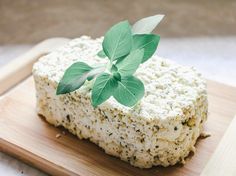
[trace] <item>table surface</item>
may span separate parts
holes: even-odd
[[[127,19],[132,23],[140,18],[158,13],[165,14],[165,18],[160,24],[155,31],[165,37],[222,36],[236,35],[236,0],[181,0],[175,1],[171,0],[167,1],[159,0],[148,0],[144,2],[143,0],[137,0],[133,1],[127,0],[112,1],[106,0],[92,0],[88,1],[80,0],[57,0],[56,2],[52,0],[42,1],[20,0],[16,1],[6,0],[0,0],[0,24],[1,28],[0,33],[0,44],[31,43],[29,42],[37,43],[44,39],[51,37],[60,36],[72,38],[85,34],[87,34],[93,37],[98,37],[104,34],[110,26],[122,20]]]
[[[236,86],[236,57],[236,37],[207,38],[201,38],[173,38],[165,39],[161,40],[157,53],[158,55],[175,61],[181,64],[192,66],[196,67],[206,78],[221,82],[232,86]],[[16,176],[17,175],[42,176],[46,174],[11,157],[3,153],[0,153],[0,175]],[[25,52],[33,46],[30,45],[10,45],[6,46],[0,46],[0,66],[2,66],[19,55]]]

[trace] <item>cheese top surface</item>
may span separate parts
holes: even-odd
[[[135,74],[138,78],[142,80],[145,86],[145,95],[138,104],[131,108],[121,105],[112,97],[98,107],[103,108],[109,108],[114,109],[143,118],[150,119],[166,120],[183,116],[184,110],[194,106],[197,99],[201,99],[202,96],[206,96],[206,82],[197,71],[193,68],[179,65],[169,60],[161,58],[155,55],[139,67]],[[39,75],[48,79],[56,84],[58,84],[66,69],[75,62],[79,61],[83,61],[91,66],[95,66],[99,64],[107,63],[108,59],[104,58],[100,58],[96,55],[102,48],[102,38],[92,39],[86,36],[71,40],[67,45],[66,45],[43,57],[34,65],[33,70],[34,74]],[[83,94],[90,95],[89,87],[91,87],[91,82],[86,82],[77,92]]]

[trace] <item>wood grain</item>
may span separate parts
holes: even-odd
[[[207,164],[202,173],[201,176],[235,176],[236,174],[236,166],[235,162],[236,154],[236,118],[235,116],[223,137],[221,141],[210,160]]]
[[[200,174],[207,163],[230,123],[236,111],[236,88],[223,85],[212,81],[208,81],[209,105],[209,118],[205,126],[205,131],[210,132],[212,137],[199,140],[196,146],[197,150],[196,154],[188,158],[186,165],[178,165],[166,168],[160,167],[155,167],[151,169],[138,169],[114,157],[105,154],[104,151],[94,144],[86,140],[80,140],[67,132],[64,136],[62,133],[64,129],[51,126],[36,114],[35,105],[35,91],[32,76],[3,97],[0,101],[0,149],[4,152],[8,153],[52,175],[128,175],[135,175],[139,176],[150,175],[173,176],[187,175],[190,176],[196,176]],[[61,133],[61,138],[56,138],[57,133]]]
[[[32,66],[33,64],[37,59],[53,50],[69,41],[69,39],[67,38],[52,38],[43,41],[35,46],[26,53],[24,55],[20,56],[9,63],[5,66],[0,69],[0,95],[2,94],[21,81],[27,77],[30,76],[32,70]]]

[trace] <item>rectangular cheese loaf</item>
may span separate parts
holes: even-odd
[[[57,126],[62,126],[81,139],[88,139],[103,148],[106,153],[117,157],[135,166],[142,168],[148,168],[158,165],[166,166],[173,165],[179,162],[184,162],[184,158],[188,156],[189,152],[194,150],[195,143],[202,131],[203,124],[207,118],[208,105],[207,101],[206,82],[196,70],[192,68],[179,65],[168,60],[153,56],[138,69],[135,75],[142,80],[145,86],[145,95],[138,104],[131,108],[121,105],[112,97],[107,101],[95,108],[91,105],[90,98],[92,81],[88,81],[79,89],[71,93],[57,96],[56,91],[57,86],[65,71],[72,64],[78,61],[82,61],[92,66],[97,64],[106,63],[106,59],[97,57],[97,52],[101,50],[102,37],[94,40],[87,36],[83,36],[69,42],[68,44],[47,55],[40,58],[38,62],[34,64],[33,71],[37,96],[37,109],[39,114],[43,115],[50,124]]]

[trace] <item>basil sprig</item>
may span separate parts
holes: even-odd
[[[123,21],[118,23],[113,26],[106,32],[102,45],[102,50],[97,53],[97,56],[108,59],[108,63],[105,65],[97,67],[92,67],[85,63],[81,62],[77,62],[71,65],[65,72],[57,87],[57,95],[69,93],[78,89],[87,81],[94,80],[91,93],[91,99],[93,107],[96,107],[106,101],[112,96],[122,105],[130,107],[134,106],[144,95],[145,88],[141,80],[134,76],[134,74],[140,65],[148,60],[156,51],[160,38],[159,36],[151,33],[161,20],[164,15],[156,15],[150,17],[144,18],[140,20],[131,27],[128,21]]]

